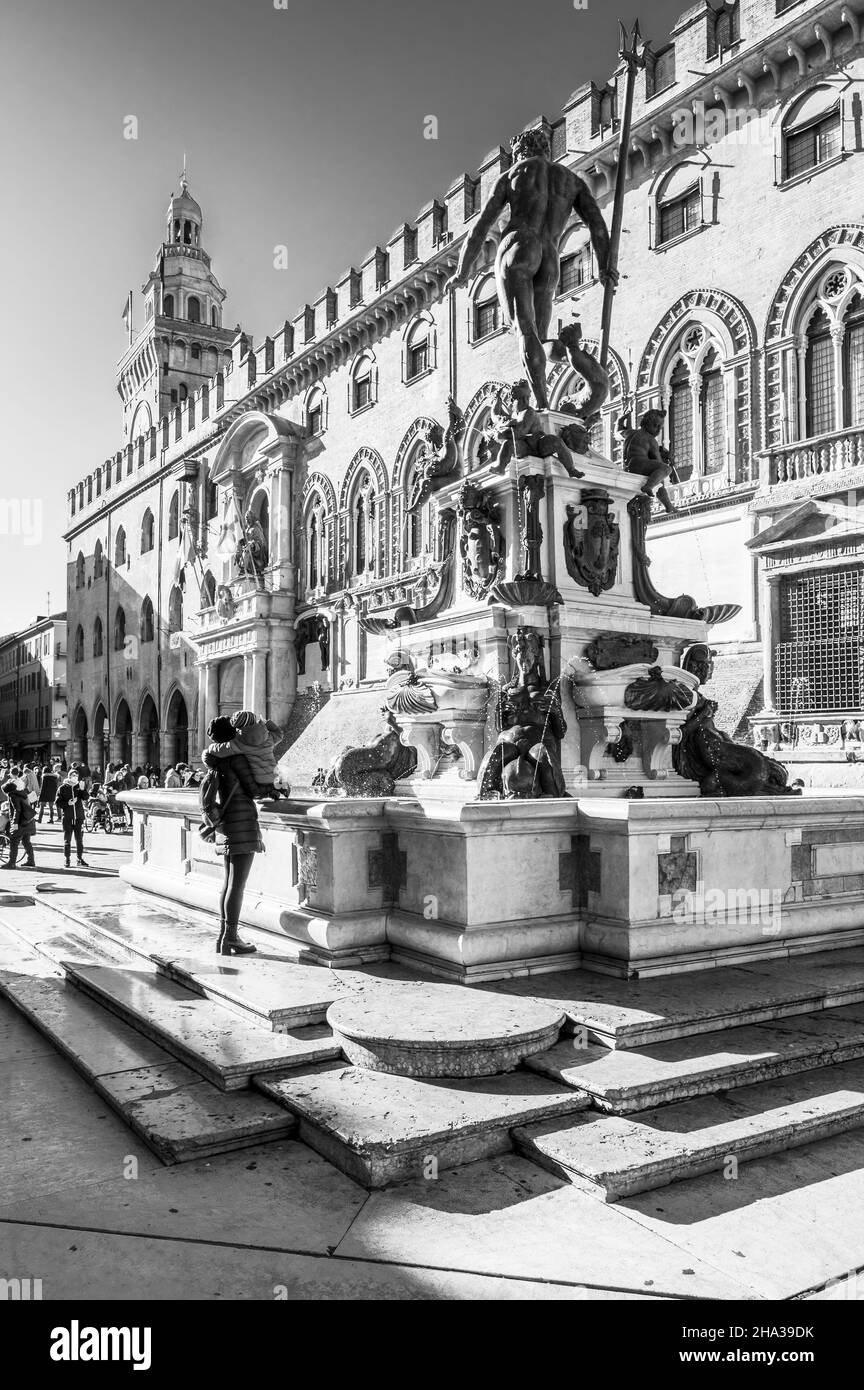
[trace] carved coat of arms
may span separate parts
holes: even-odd
[[[582,490],[580,506],[567,505],[567,519],[564,526],[564,550],[566,566],[571,578],[588,589],[595,597],[612,587],[616,580],[621,530],[610,513],[613,498],[603,490]]]

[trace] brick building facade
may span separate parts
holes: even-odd
[[[612,327],[612,393],[592,434],[595,448],[620,461],[619,419],[661,404],[678,477],[672,493],[680,514],[656,517],[649,533],[653,582],[665,593],[691,592],[702,602],[734,602],[741,613],[711,634],[718,654],[714,687],[729,732],[748,728],[812,780],[843,781],[855,777],[862,707],[861,658],[864,456],[864,213],[861,206],[864,21],[849,4],[775,0],[704,1],[683,13],[666,43],[648,45],[637,89],[627,169],[620,281]],[[257,348],[213,322],[198,351],[216,351],[217,373],[155,388],[164,340],[193,342],[178,287],[169,306],[152,276],[153,319],[120,363],[127,433],[125,447],[69,493],[70,641],[81,626],[83,659],[70,662],[71,733],[75,749],[167,763],[215,711],[250,702],[298,728],[297,693],[357,687],[382,675],[386,624],[444,601],[452,553],[433,500],[415,517],[405,505],[416,469],[447,424],[450,397],[465,419],[465,457],[475,460],[494,394],[519,374],[514,339],[500,325],[491,270],[495,237],[469,287],[443,296],[459,247],[510,155],[499,147],[303,307]],[[556,158],[572,165],[587,181],[609,222],[615,176],[622,74],[577,88],[556,119],[541,118]],[[574,220],[563,244],[558,318],[580,318],[589,341],[599,330],[602,294],[586,230]],[[239,518],[252,511],[267,540],[263,577],[239,573],[230,556]],[[569,367],[551,369],[553,408],[581,388]],[[152,420],[136,433],[141,402],[130,385],[129,358],[139,361]],[[200,247],[200,210],[191,219],[191,248]],[[169,241],[186,217],[169,216]],[[222,310],[216,282],[207,304]]]
[[[44,762],[53,755],[63,755],[66,743],[67,711],[67,626],[65,613],[38,618],[25,630],[0,638],[0,751],[4,757]]]

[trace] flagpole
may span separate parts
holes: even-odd
[[[634,23],[629,46],[625,25],[619,19],[620,35],[619,57],[626,65],[624,109],[619,132],[618,155],[607,267],[612,271],[617,271],[623,215],[623,209],[633,105],[637,70],[645,67],[645,59],[637,51],[641,38],[638,18]],[[613,302],[616,288],[613,277],[607,280],[604,290],[599,358],[601,366],[607,367]]]

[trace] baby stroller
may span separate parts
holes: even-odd
[[[101,828],[105,834],[112,834],[114,827],[111,812],[107,797],[103,791],[94,789],[87,802],[85,809],[85,829],[92,833]]]

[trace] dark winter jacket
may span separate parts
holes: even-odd
[[[57,774],[46,770],[43,774],[40,788],[39,799],[40,803],[49,803],[54,802],[59,785],[59,778]]]
[[[26,791],[20,791],[16,786],[14,781],[8,781],[1,789],[9,800],[11,809],[11,830],[31,835],[35,830],[35,814]]]
[[[56,803],[61,812],[63,828],[84,825],[84,810],[87,794],[84,787],[80,784],[75,787],[64,781],[57,792]]]
[[[258,814],[254,799],[258,789],[245,756],[237,755],[227,759],[215,757],[206,749],[201,759],[206,767],[217,772],[219,779],[219,808],[225,808],[218,825],[216,841],[217,850],[228,855],[259,852]]]

